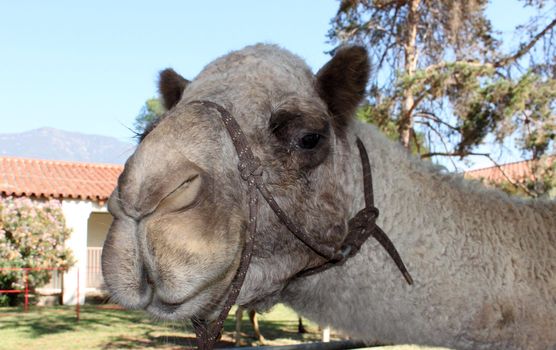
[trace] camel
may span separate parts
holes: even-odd
[[[258,344],[265,345],[266,341],[260,330],[256,310],[252,309],[246,309],[240,306],[238,306],[235,313],[235,346],[240,347],[242,342],[241,327],[243,316],[244,311],[247,311],[250,323],[253,330],[254,334],[253,338],[257,340]],[[298,317],[298,333],[303,334],[307,333],[307,329],[305,327],[303,323],[302,317]]]
[[[254,339],[256,339],[260,345],[264,345],[265,341],[264,337],[261,333],[256,312],[254,309],[246,309],[240,306],[238,306],[235,313],[235,346],[237,347],[241,346],[241,325],[244,311],[247,311],[248,316],[252,327],[254,332]]]
[[[128,159],[108,204],[114,219],[105,242],[102,259],[104,279],[113,299],[129,309],[144,309],[159,319],[216,319],[236,273],[249,226],[249,196],[238,170],[238,156],[216,110],[191,101],[213,101],[233,114],[262,165],[262,178],[284,212],[321,244],[337,248],[347,235],[347,222],[364,207],[362,165],[355,141],[361,138],[370,158],[376,206],[381,210],[377,223],[390,236],[415,281],[407,285],[386,251],[372,237],[363,244],[359,252],[340,265],[309,276],[299,276],[299,272],[322,265],[325,260],[294,237],[265,201],[259,201],[258,220],[251,261],[236,304],[262,311],[281,301],[318,324],[327,324],[356,339],[397,344],[408,343],[464,349],[556,349],[556,202],[519,200],[454,175],[444,174],[431,164],[415,159],[374,127],[355,120],[353,116],[364,95],[370,68],[366,49],[355,46],[341,47],[315,75],[300,57],[274,45],[258,44],[228,54],[207,65],[192,82],[170,69],[161,72],[159,88],[167,112],[146,130],[135,153]]]

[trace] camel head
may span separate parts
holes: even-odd
[[[215,318],[237,270],[245,240],[249,218],[247,187],[239,175],[237,153],[218,113],[204,105],[188,103],[195,100],[208,100],[223,106],[237,119],[255,155],[261,160],[263,172],[262,179],[287,215],[321,243],[331,245],[339,245],[347,232],[347,221],[361,206],[352,193],[360,190],[354,183],[357,155],[354,149],[354,136],[349,121],[363,97],[369,71],[366,51],[359,47],[339,48],[333,57],[315,76],[300,58],[273,45],[256,45],[224,56],[211,63],[191,83],[169,69],[161,72],[159,89],[167,112],[146,130],[136,151],[128,160],[108,204],[114,219],[104,246],[102,261],[105,282],[115,301],[128,308],[144,309],[162,319]],[[244,305],[269,305],[297,272],[323,263],[322,259],[291,234],[264,201],[260,200],[253,257],[237,303]]]

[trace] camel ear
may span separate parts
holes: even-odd
[[[164,107],[168,110],[175,106],[179,101],[185,89],[190,82],[177,73],[171,68],[168,68],[160,72],[159,79],[159,91],[161,95]]]
[[[317,88],[320,96],[327,104],[330,111],[338,120],[339,124],[346,124],[353,115],[358,105],[363,99],[365,95],[365,89],[368,81],[370,68],[367,52],[365,48],[358,46],[339,47],[332,59],[319,70],[317,74]]]

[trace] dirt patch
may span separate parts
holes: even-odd
[[[114,304],[106,304],[104,305],[98,305],[95,307],[96,309],[107,310],[125,310],[124,308],[118,305]]]

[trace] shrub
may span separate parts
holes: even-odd
[[[75,263],[70,250],[64,246],[65,240],[69,238],[71,232],[66,226],[60,202],[56,200],[52,200],[41,202],[31,200],[27,198],[0,198],[0,267],[60,267],[66,269]],[[0,289],[24,289],[25,285],[22,271],[0,271]],[[30,271],[28,277],[28,287],[32,290],[45,284],[50,280],[52,271]],[[17,300],[17,295],[8,295],[11,305]]]

